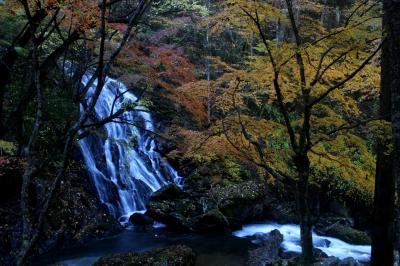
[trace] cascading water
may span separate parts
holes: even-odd
[[[106,205],[111,214],[119,220],[123,225],[127,224],[130,216],[136,212],[144,212],[147,201],[153,192],[170,183],[174,182],[180,185],[183,180],[164,158],[156,151],[157,143],[155,139],[151,137],[149,133],[154,131],[154,126],[151,115],[140,106],[135,106],[136,112],[126,112],[118,119],[105,125],[99,133],[85,138],[79,141],[86,165],[94,184],[101,202]],[[95,106],[96,117],[92,120],[101,120],[115,113],[126,105],[131,104],[137,105],[138,99],[124,84],[111,78],[107,78],[103,89]],[[86,93],[86,101],[88,102],[95,90],[97,84],[96,80]],[[83,77],[82,84],[86,85],[92,76],[87,74]],[[81,107],[82,112],[84,108],[84,103]]]
[[[343,259],[350,257],[362,262],[367,262],[370,260],[371,250],[371,246],[367,245],[353,245],[332,237],[320,236],[313,232],[313,241],[314,247],[320,249],[329,256],[334,256]],[[233,232],[234,235],[238,237],[250,237],[262,233],[268,233],[277,228],[283,236],[283,241],[281,247],[284,251],[300,253],[301,252],[300,227],[297,225],[283,225],[271,223],[266,223],[264,224],[254,224],[246,225],[240,230]]]

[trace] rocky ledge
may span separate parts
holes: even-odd
[[[161,266],[191,266],[195,265],[195,255],[192,250],[188,247],[183,245],[178,245],[165,248],[157,249],[152,251],[141,253],[131,252],[133,253],[125,253],[108,255],[101,258],[93,265],[95,266],[140,266],[144,265]]]
[[[226,234],[233,230],[241,227],[244,222],[263,217],[263,210],[265,195],[265,186],[252,180],[238,184],[218,185],[207,187],[203,185],[196,186],[189,191],[185,191],[173,184],[169,185],[154,193],[147,207],[146,215],[177,230],[182,231],[219,234]]]

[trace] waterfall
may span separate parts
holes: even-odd
[[[125,112],[117,121],[106,124],[99,132],[79,141],[80,146],[86,166],[101,202],[107,207],[110,213],[124,225],[128,223],[130,215],[136,212],[144,212],[148,200],[152,193],[171,182],[181,185],[183,180],[164,158],[157,152],[157,141],[148,134],[154,131],[154,124],[150,113],[146,111],[144,107],[138,105],[138,99],[124,84],[111,78],[107,78],[104,87],[96,104],[94,121],[105,118],[130,104],[135,106],[136,112]],[[81,113],[96,89],[97,82],[96,80],[86,93],[86,101],[81,106]],[[85,74],[81,84],[86,85],[92,75]]]

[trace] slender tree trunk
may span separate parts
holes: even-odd
[[[21,216],[23,228],[22,229],[22,236],[21,251],[18,256],[17,263],[19,265],[25,265],[25,250],[27,250],[30,245],[33,231],[33,226],[31,218],[29,200],[29,187],[32,181],[33,176],[35,172],[35,167],[36,163],[35,156],[35,146],[42,126],[43,106],[43,94],[40,82],[40,74],[38,56],[38,48],[35,44],[33,51],[33,79],[32,77],[33,87],[37,93],[36,100],[37,104],[36,109],[36,114],[35,123],[27,146],[24,152],[27,161],[25,167],[22,179],[21,198],[20,204],[21,208]]]
[[[313,225],[311,212],[310,207],[309,183],[310,169],[310,163],[309,159],[307,155],[297,155],[293,159],[296,166],[298,172],[297,193],[297,207],[299,215],[300,223],[301,236],[302,258],[302,264],[305,266],[311,265],[314,261],[313,243],[312,234],[312,225]]]
[[[374,205],[372,233],[372,257],[371,262],[373,266],[389,266],[393,265],[394,259],[394,215],[395,193],[395,182],[393,168],[393,158],[388,149],[390,139],[382,142],[378,143],[377,152],[378,156],[377,161],[375,182]],[[391,110],[391,82],[392,76],[390,63],[392,55],[390,50],[390,46],[389,42],[385,42],[382,48],[381,67],[381,81],[380,104],[380,115],[385,116],[387,121],[391,120],[390,116]],[[386,14],[383,18],[383,28],[387,32],[386,26],[389,19]]]

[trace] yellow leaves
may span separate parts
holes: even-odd
[[[347,133],[339,136],[333,140],[327,143],[321,143],[315,146],[309,154],[313,168],[315,168],[320,174],[333,175],[343,182],[354,183],[353,189],[347,191],[349,197],[355,197],[360,193],[364,193],[370,196],[373,195],[374,187],[375,165],[375,160],[368,148],[365,141],[355,135]],[[337,169],[335,173],[332,169]]]
[[[233,27],[239,30],[242,35],[247,36],[252,32],[258,32],[257,26],[254,23],[254,19],[256,19],[263,23],[270,21],[285,20],[281,13],[281,10],[275,7],[272,4],[262,1],[232,0],[225,0],[222,5],[223,11],[219,12],[215,15],[206,19],[206,23],[211,25],[211,33],[218,33],[222,32],[228,28]]]
[[[377,139],[378,142],[382,145],[386,146],[385,150],[389,153],[391,152],[393,148],[392,139],[392,130],[391,123],[385,120],[376,120],[368,123],[368,128],[371,133],[372,136]]]

